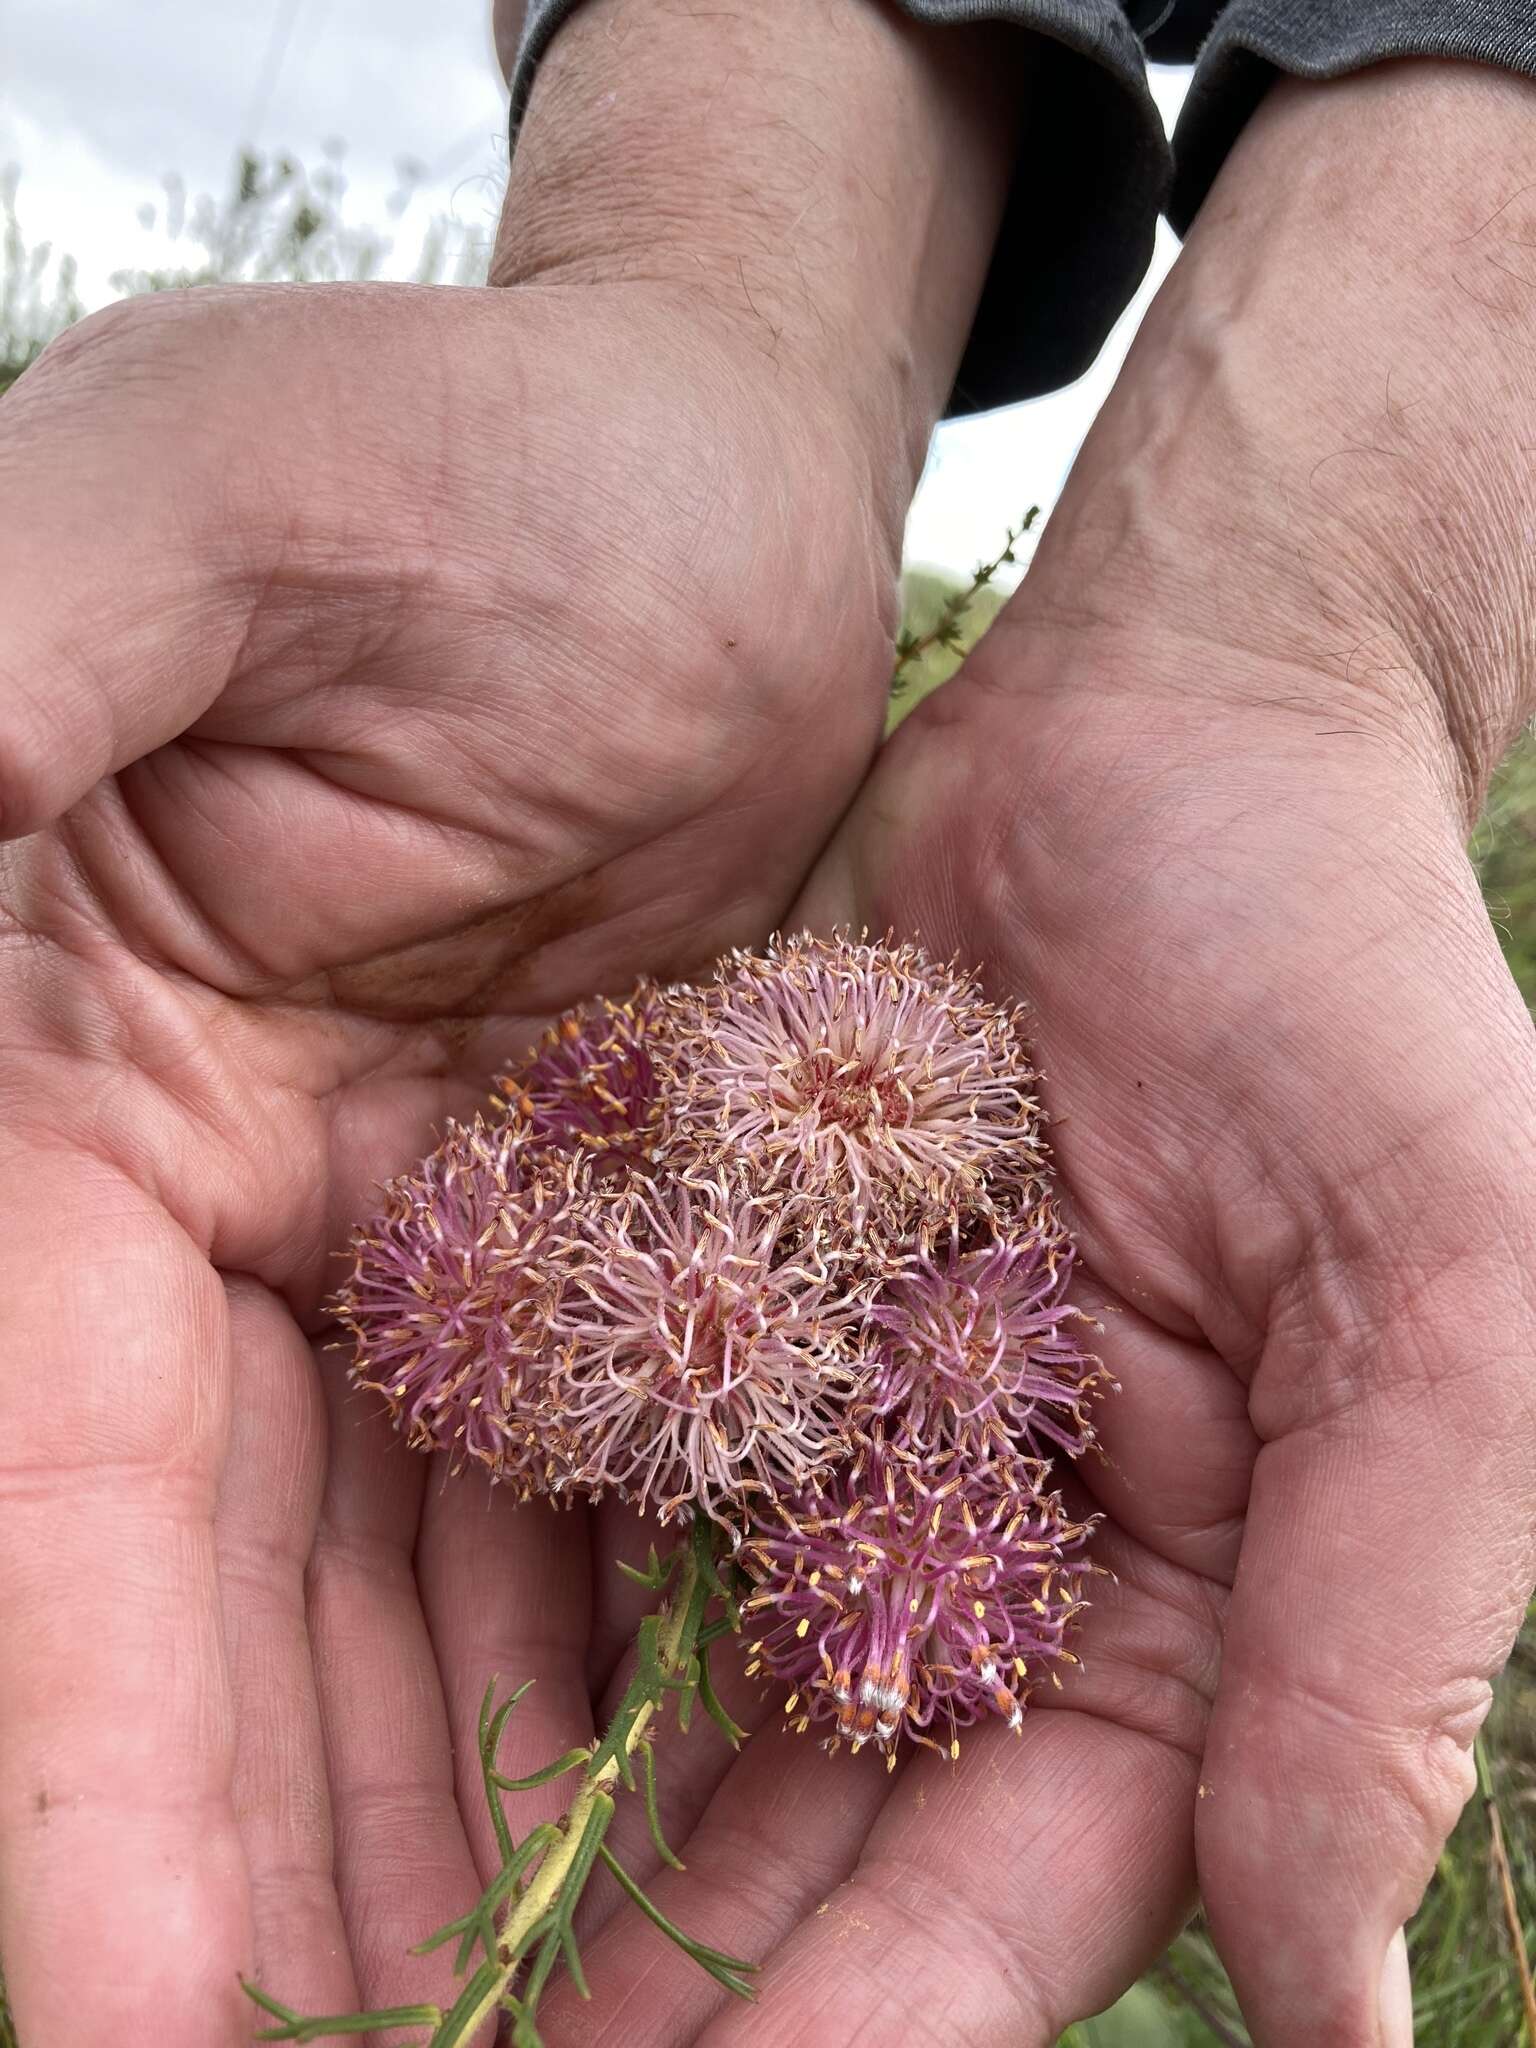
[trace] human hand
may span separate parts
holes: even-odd
[[[778,1731],[778,1699],[754,1703],[771,1724],[699,1792],[684,1874],[660,1873],[653,1896],[695,1936],[765,1962],[760,2008],[738,2009],[629,1916],[587,1946],[595,2010],[561,1992],[552,2039],[615,2048],[796,2048],[825,2040],[1048,2043],[1150,1964],[1200,1892],[1256,2041],[1278,2048],[1397,2048],[1409,2038],[1400,1929],[1472,1784],[1471,1743],[1532,1585],[1536,1455],[1532,1277],[1536,1055],[1461,848],[1487,772],[1527,706],[1531,481],[1515,452],[1531,435],[1520,294],[1508,288],[1530,223],[1509,214],[1479,243],[1503,196],[1536,190],[1526,87],[1473,72],[1402,66],[1356,83],[1278,93],[1221,181],[1015,598],[967,666],[895,736],[796,916],[894,929],[983,966],[994,995],[1031,1001],[1064,1196],[1119,1392],[1099,1408],[1105,1460],[1077,1470],[1105,1566],[1070,1683],[1035,1695],[1017,1742],[1000,1723],[970,1732],[956,1767],[919,1753],[894,1775]],[[1405,136],[1434,182],[1401,176]]]
[[[1215,191],[1015,601],[956,689],[935,699],[890,748],[809,907],[922,932],[1033,1001],[1063,1179],[1122,1393],[1101,1412],[1107,1464],[1082,1475],[1107,1520],[1101,1555],[1120,1575],[1087,1627],[1083,1680],[1001,1760],[1030,1824],[988,1900],[1017,1927],[1026,2040],[1093,2006],[1152,1956],[1189,1883],[1190,1816],[1203,1904],[1259,2043],[1406,2041],[1401,1953],[1388,1954],[1473,1783],[1471,1744],[1530,1591],[1536,1542],[1536,1382],[1532,1379],[1533,1043],[1461,849],[1491,769],[1529,705],[1531,385],[1525,347],[1530,88],[1481,73],[1423,66],[1275,96]],[[884,1819],[870,1842],[888,1872],[913,1832]],[[1433,178],[1404,174],[1408,141]]]
[[[594,7],[551,57],[517,162],[498,272],[511,291],[346,288],[201,291],[121,308],[66,337],[6,400],[0,430],[0,808],[4,816],[5,1276],[12,1365],[0,1378],[0,1953],[26,2048],[204,2048],[250,2038],[241,1969],[315,2011],[433,1994],[442,1974],[403,1951],[475,1893],[474,1707],[492,1670],[542,1678],[517,1736],[560,1749],[588,1726],[585,1526],[520,1516],[468,1478],[446,1492],[310,1356],[337,1249],[379,1180],[411,1163],[546,1015],[595,987],[685,971],[774,920],[849,794],[881,727],[901,518],[985,260],[999,136],[975,120],[970,37],[945,38],[941,64],[876,10],[772,28],[827,60],[809,104],[778,103],[794,141],[745,129],[728,74],[709,120],[666,99],[736,65],[775,104],[764,24],[685,50],[700,25],[631,0]],[[891,123],[879,221],[850,223],[846,153],[870,165],[871,96]],[[943,312],[896,353],[868,310],[918,293],[937,247]],[[636,27],[615,112],[599,65],[563,53]],[[808,207],[801,150],[818,163],[814,247],[790,232]]]

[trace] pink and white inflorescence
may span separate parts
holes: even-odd
[[[898,1424],[902,1441],[932,1458],[969,1450],[979,1457],[1019,1450],[1046,1457],[1056,1450],[1080,1456],[1094,1439],[1091,1399],[1105,1382],[1103,1369],[1081,1340],[1097,1326],[1065,1298],[1074,1255],[1045,1209],[1016,1224],[1017,1235],[989,1233],[985,1241],[967,1250],[956,1232],[941,1249],[921,1248],[903,1259],[900,1271],[885,1283],[871,1308],[879,1366],[871,1411]]]
[[[831,1723],[834,1739],[892,1749],[903,1733],[954,1754],[958,1729],[993,1713],[1018,1732],[1028,1693],[1060,1663],[1075,1661],[1064,1640],[1082,1606],[1081,1587],[1090,1568],[1080,1554],[1089,1529],[1066,1518],[1058,1498],[1036,1490],[1031,1472],[1000,1462],[974,1464],[955,1458],[936,1468],[888,1449],[877,1439],[823,1491],[778,1504],[780,1521],[753,1534],[741,1556],[757,1588],[747,1601],[759,1666],[793,1688],[785,1710],[797,1727]]]
[[[562,1261],[566,1280],[552,1326],[552,1390],[570,1463],[563,1483],[591,1496],[611,1488],[666,1520],[693,1506],[718,1519],[739,1520],[750,1503],[802,1488],[847,1453],[850,1408],[867,1386],[870,1368],[857,1346],[869,1289],[843,1257],[786,1213],[780,1200],[747,1196],[717,1174],[660,1186],[643,1179],[595,1192],[574,1217],[571,1240]]]
[[[446,1451],[456,1465],[468,1457],[526,1488],[537,1484],[547,1465],[543,1416],[549,1324],[558,1288],[549,1257],[568,1216],[569,1196],[563,1177],[551,1174],[521,1128],[477,1121],[467,1126],[450,1124],[442,1145],[415,1171],[388,1184],[381,1212],[352,1238],[355,1269],[336,1306],[357,1341],[353,1381],[382,1395],[398,1427],[415,1448]]]
[[[790,1684],[792,1721],[889,1750],[904,1734],[952,1752],[957,1729],[987,1713],[1018,1727],[1028,1691],[1072,1656],[1064,1645],[1083,1601],[1086,1533],[1049,1489],[1049,1460],[1093,1444],[1093,1401],[1109,1379],[1084,1343],[1094,1325],[1066,1299],[1073,1255],[1052,1207],[1047,1149],[1019,1012],[986,1000],[975,980],[909,946],[802,935],[724,959],[707,987],[639,988],[626,1003],[597,998],[568,1014],[499,1085],[499,1124],[452,1125],[432,1158],[385,1189],[382,1213],[354,1237],[355,1271],[337,1306],[357,1341],[354,1381],[380,1393],[409,1443],[554,1499],[622,1497],[665,1522],[702,1515],[723,1526],[753,1588],[759,1667]]]
[[[829,1204],[855,1234],[887,1243],[927,1234],[960,1207],[986,1201],[990,1176],[1023,1186],[1042,1169],[1040,1116],[1018,1012],[986,1001],[972,977],[934,964],[916,948],[802,936],[774,942],[764,953],[728,955],[709,990],[684,1002],[674,1043],[673,1082],[678,1133],[701,1155],[743,1172],[755,1190],[803,1196]]]

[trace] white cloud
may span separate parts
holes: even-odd
[[[492,224],[505,170],[505,97],[490,42],[490,0],[453,0],[428,8],[418,0],[261,0],[243,9],[197,0],[6,0],[6,62],[0,98],[0,161],[21,168],[20,209],[27,234],[75,254],[88,304],[108,297],[111,271],[164,260],[164,239],[146,234],[136,219],[141,204],[159,201],[161,176],[176,171],[192,191],[225,189],[236,149],[243,143],[290,150],[313,165],[328,138],[345,137],[350,219],[383,226],[400,158],[416,159],[428,172],[411,206],[394,269],[408,273],[417,243],[410,224],[444,210],[475,226]]]

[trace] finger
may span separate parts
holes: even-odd
[[[900,1789],[880,1812],[851,1876],[787,1938],[762,1974],[758,2005],[725,2009],[698,2037],[705,2048],[821,2048],[834,2015],[838,2036],[877,2042],[920,2039],[939,2048],[968,2048],[979,2040],[1007,2041],[1011,2048],[1051,2048],[1066,2022],[1108,2004],[1166,1946],[1187,1912],[1192,1890],[1189,1814],[1195,1787],[1196,1760],[1163,1741],[1080,1712],[1027,1713],[1021,1737],[995,1722],[973,1732],[954,1765],[923,1752],[908,1765]]]
[[[1248,1415],[1246,1390],[1224,1361],[1207,1346],[1175,1336],[1090,1278],[1074,1289],[1074,1299],[1102,1325],[1094,1344],[1115,1384],[1095,1405],[1096,1449],[1074,1469],[1094,1499],[1130,1537],[1171,1562],[1230,1586],[1235,1570],[1258,1440]]]
[[[417,1595],[412,1559],[430,1461],[406,1450],[382,1416],[348,1393],[336,1355],[323,1352],[318,1362],[326,1401],[331,1457],[309,1574],[308,1609],[334,1819],[337,1884],[362,2001],[369,2007],[453,1998],[452,1947],[420,1959],[407,1950],[471,1905],[481,1889],[456,1799],[451,1740],[434,1654]]]
[[[238,524],[228,518],[229,467],[214,445],[238,411],[208,390],[208,307],[188,309],[183,295],[170,294],[163,303],[107,308],[56,341],[13,394],[0,427],[0,504],[8,509],[0,555],[0,832],[15,837],[49,824],[104,775],[178,734],[216,695],[241,648],[251,606],[235,578],[216,573],[221,541],[238,548]],[[60,431],[67,435],[71,459],[58,461]]]
[[[755,1734],[729,1769],[690,1836],[678,1836],[686,1868],[645,1878],[645,1890],[662,1912],[693,1938],[746,1961],[761,1961],[848,1875],[876,1816],[902,1785],[874,1752],[831,1758],[820,1745],[779,1725]],[[585,1970],[594,1998],[582,2007],[568,1981],[559,1982],[546,2008],[551,2041],[579,2038],[587,2048],[669,2048],[692,2039],[734,1997],[625,1901],[584,1949]],[[619,1849],[620,1862],[637,1877],[631,1852]]]
[[[1273,1315],[1252,1406],[1266,1444],[1258,1457],[1199,1817],[1201,1883],[1214,1931],[1257,2042],[1276,2045],[1306,2039],[1353,2048],[1380,2043],[1388,1947],[1417,1904],[1445,1837],[1475,1782],[1470,1746],[1490,1699],[1489,1679],[1509,1650],[1530,1583],[1536,1434],[1529,1383],[1533,1317],[1520,1262],[1493,1257],[1463,1187],[1433,1197],[1434,1173],[1414,1174],[1414,1211],[1352,1233],[1347,1257],[1314,1263]],[[1434,1244],[1453,1208],[1466,1242]],[[1529,1243],[1534,1218],[1521,1239],[1501,1229],[1494,1244]]]
[[[486,1798],[479,1754],[479,1719],[488,1684],[495,1683],[497,1701],[526,1684],[532,1686],[505,1724],[497,1763],[511,1779],[530,1775],[593,1736],[593,1714],[584,1671],[591,1597],[586,1513],[539,1500],[519,1505],[508,1488],[494,1486],[476,1469],[445,1478],[437,1465],[425,1504],[416,1560],[423,1606],[445,1692],[458,1796],[482,1882],[488,1883],[501,1864]],[[503,1805],[515,1840],[539,1821],[558,1816],[568,1803],[573,1781],[562,1777],[526,1793],[505,1795]]]
[[[334,1878],[329,1789],[306,1617],[304,1577],[318,1519],[326,1456],[325,1416],[309,1344],[278,1299],[253,1280],[228,1281],[234,1395],[230,1446],[219,1495],[216,1528],[226,1647],[235,1708],[236,1744],[234,1802],[250,1866],[255,1937],[255,1981],[303,2013],[341,2013],[355,2008],[357,1995]]]
[[[251,2021],[237,1973],[250,1965],[247,1873],[230,1794],[234,1735],[221,1637],[213,1516],[228,1424],[228,1334],[223,1291],[201,1254],[146,1196],[100,1162],[66,1155],[56,1146],[6,1160],[0,1263],[10,1342],[0,1381],[0,1605],[7,1647],[0,1665],[0,1943],[18,2035],[32,2048],[153,2038],[165,2048],[208,2048],[248,2041]]]

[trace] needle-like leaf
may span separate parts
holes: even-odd
[[[743,1979],[760,1967],[755,1963],[728,1955],[690,1937],[664,1914],[603,1844],[599,1851],[601,1859],[629,1898],[662,1933],[718,1981],[737,1996],[750,2000],[755,1996],[754,1989]]]

